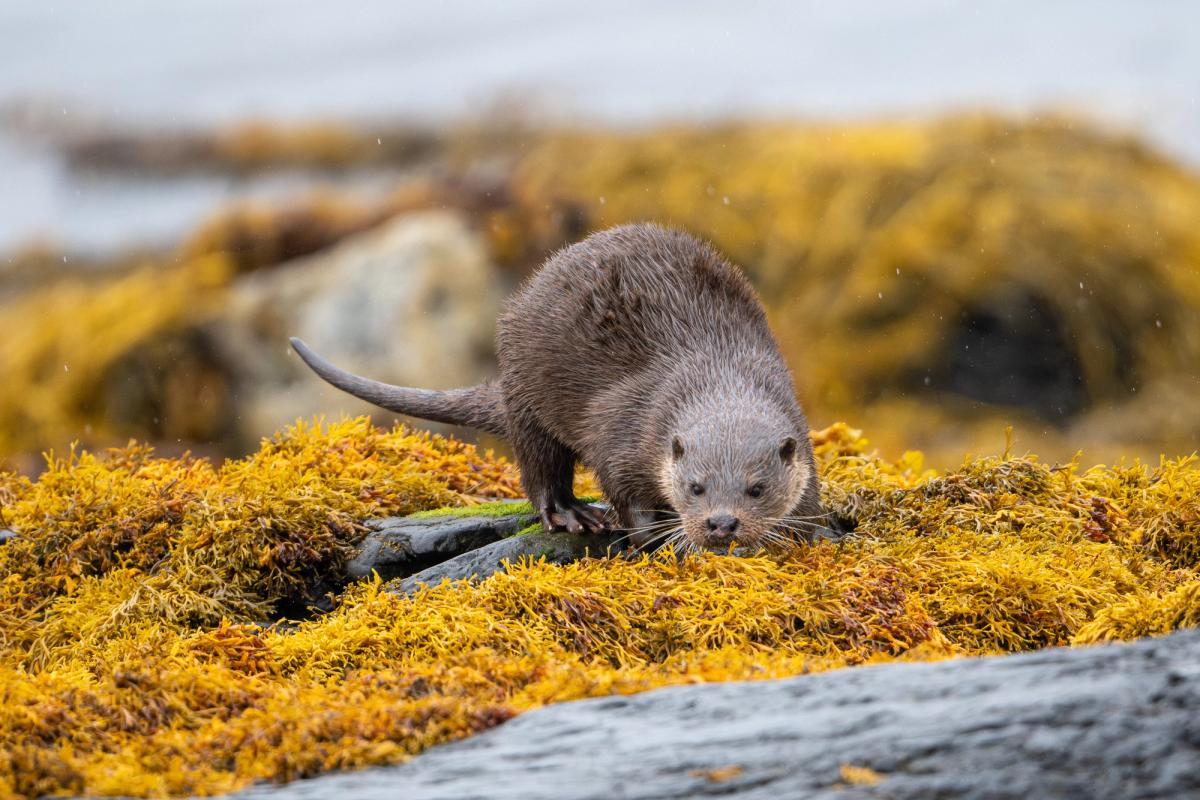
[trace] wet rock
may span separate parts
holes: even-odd
[[[279,787],[255,788],[236,797],[282,800],[344,796],[370,800],[395,797],[520,799],[683,798],[905,798],[1176,798],[1200,795],[1200,630],[1131,643],[925,664],[895,663],[775,681],[703,684],[550,706],[526,714],[474,738],[433,749],[404,765],[322,777]]]
[[[527,513],[501,516],[455,516],[389,518],[367,522],[370,531],[360,544],[358,555],[347,564],[347,576],[352,579],[362,579],[376,572],[385,580],[401,577],[427,569],[447,560],[493,543],[512,535],[537,520],[537,514]]]
[[[212,328],[221,354],[237,377],[237,413],[241,430],[261,432],[316,414],[369,413],[384,424],[396,417],[326,385],[306,368],[287,346],[288,336],[298,336],[339,366],[384,382],[432,388],[466,386],[479,382],[494,370],[493,338],[500,300],[505,294],[499,271],[490,263],[484,241],[460,216],[446,211],[407,214],[318,254],[244,276],[231,288],[228,309]]]
[[[545,558],[548,563],[566,564],[589,556],[598,557],[606,555],[614,544],[623,538],[623,533],[583,535],[562,532],[558,533],[539,532],[510,537],[471,551],[416,573],[388,588],[399,593],[407,593],[415,590],[421,585],[436,585],[444,579],[453,580],[487,576],[503,570],[505,562],[514,562],[524,558]]]

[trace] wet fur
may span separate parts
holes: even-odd
[[[498,326],[499,382],[449,393],[388,386],[345,373],[294,341],[305,360],[328,382],[391,410],[438,421],[470,425],[506,435],[513,444],[526,491],[549,527],[590,528],[602,523],[575,499],[571,488],[575,461],[592,468],[624,527],[634,527],[659,512],[679,511],[687,537],[699,541],[704,515],[720,509],[745,516],[744,536],[752,541],[767,524],[762,517],[816,518],[820,513],[817,478],[806,420],[795,398],[792,379],[770,331],[761,303],[746,278],[708,245],[681,231],[642,224],[621,226],[594,235],[553,255],[510,300]],[[790,461],[767,465],[775,480],[762,504],[744,497],[743,485],[787,437],[795,439],[797,450]],[[701,472],[728,489],[711,493],[708,506],[678,494]],[[678,436],[684,445],[682,458],[672,454],[672,439]]]

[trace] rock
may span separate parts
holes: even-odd
[[[396,418],[323,383],[288,348],[288,336],[300,336],[337,365],[381,381],[430,388],[465,386],[481,381],[494,370],[493,339],[500,301],[505,293],[499,271],[488,260],[486,245],[459,215],[446,212],[423,212],[400,216],[379,228],[347,239],[330,250],[241,277],[230,291],[229,308],[212,328],[218,350],[237,376],[239,428],[257,434],[315,414],[372,413],[382,423]]]
[[[514,561],[522,557],[544,557],[552,563],[568,563],[587,556],[616,555],[611,546],[619,543],[623,553],[632,547],[631,539],[620,532],[586,537],[563,533],[554,534],[534,533],[507,539],[537,521],[539,516],[530,512],[498,516],[449,514],[435,517],[418,516],[372,520],[365,523],[371,530],[358,547],[358,554],[347,565],[347,578],[353,580],[367,578],[374,570],[385,580],[410,576],[395,589],[405,594],[423,583],[433,585],[445,578],[451,580],[487,576],[502,569],[505,561]],[[822,526],[811,537],[835,540],[841,536],[840,532]],[[755,551],[738,549],[734,555],[749,555]],[[601,503],[594,506],[602,510],[608,507]]]
[[[6,544],[9,541],[17,537],[17,533],[10,529],[4,528],[6,529],[0,529],[0,545]]]
[[[452,515],[433,517],[409,517],[372,520],[367,523],[370,532],[359,545],[358,555],[347,564],[347,577],[355,580],[368,577],[374,570],[385,580],[412,574],[512,535],[539,519],[535,513],[499,516],[470,516]]]
[[[506,561],[514,562],[524,557],[545,558],[549,563],[565,564],[590,556],[597,557],[606,555],[612,545],[625,537],[621,532],[592,535],[563,533],[533,533],[510,537],[471,551],[416,573],[388,588],[399,593],[407,593],[415,590],[421,585],[436,585],[444,579],[453,580],[487,576],[502,570]]]
[[[378,798],[522,798],[765,798],[1006,798],[1180,798],[1200,795],[1200,630],[1139,642],[922,664],[894,663],[775,681],[702,684],[555,705],[532,711],[474,738],[432,749],[407,764],[248,790],[236,797],[281,800],[333,797]]]

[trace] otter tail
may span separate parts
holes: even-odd
[[[400,387],[360,377],[337,367],[317,354],[298,338],[292,337],[289,342],[305,363],[325,381],[344,391],[378,406],[402,414],[436,422],[471,427],[499,435],[507,435],[506,417],[500,389],[496,384],[486,383],[468,388],[439,391]]]

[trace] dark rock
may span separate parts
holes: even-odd
[[[506,561],[514,562],[524,557],[544,558],[551,563],[566,564],[588,556],[598,557],[608,554],[610,548],[624,536],[620,533],[590,535],[539,532],[510,537],[471,551],[416,573],[389,588],[399,593],[407,593],[416,590],[421,584],[435,585],[446,579],[453,580],[487,576],[502,570]]]
[[[10,529],[0,529],[0,545],[6,544],[9,541],[16,538],[18,534],[14,531]]]
[[[1089,399],[1082,366],[1063,318],[1047,299],[1017,289],[988,296],[986,304],[962,312],[942,356],[935,361],[936,366],[925,374],[933,390],[958,394],[985,404],[1026,409],[1042,419],[1064,426],[1084,411]],[[1117,371],[1123,381],[1128,382],[1128,363],[1122,368],[1122,357],[1129,354],[1114,341],[1113,354]]]
[[[395,590],[402,593],[410,592],[420,584],[434,585],[445,579],[453,580],[487,576],[503,569],[504,563],[526,557],[545,558],[552,563],[564,564],[589,556],[617,555],[616,544],[622,553],[638,551],[631,539],[620,532],[591,536],[562,533],[535,533],[517,537],[512,535],[538,521],[536,513],[499,516],[492,515],[388,518],[366,522],[371,531],[359,546],[357,556],[347,564],[347,578],[355,580],[367,577],[375,570],[385,581],[408,576]],[[821,527],[810,538],[838,539],[842,534],[834,529]],[[755,551],[738,549],[734,555],[749,555]],[[606,504],[596,503],[595,508],[606,511]]]
[[[458,516],[390,518],[368,521],[370,532],[360,544],[358,555],[347,564],[347,576],[352,579],[366,578],[374,570],[385,580],[410,575],[460,555],[496,542],[517,532],[537,520],[535,513],[501,516]]]
[[[474,738],[433,749],[404,765],[330,776],[243,792],[237,797],[282,800],[329,797],[494,799],[645,798],[895,798],[1179,798],[1200,796],[1200,631],[1192,630],[1141,642],[926,664],[891,664],[775,681],[703,684],[554,705],[528,713]],[[841,765],[869,768],[878,774],[878,783],[846,785]]]

